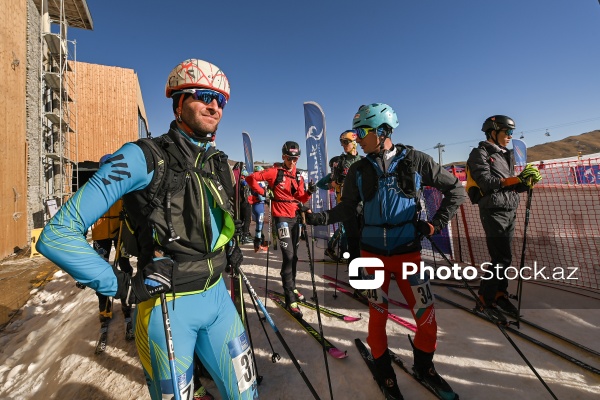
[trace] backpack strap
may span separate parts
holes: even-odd
[[[275,187],[280,184],[283,180],[284,178],[285,172],[282,168],[277,170],[277,175],[273,186]],[[287,202],[294,203],[299,201],[295,200],[275,199],[275,198],[271,200],[277,202]],[[299,187],[300,184],[301,174],[302,173],[300,173],[297,168],[296,173],[296,181]],[[296,190],[292,185],[291,187],[291,194],[294,195],[296,191]]]
[[[153,179],[146,189],[146,198],[148,202],[141,210],[142,215],[149,216],[153,210],[161,206],[165,207],[165,218],[170,234],[169,241],[174,241],[180,238],[177,234],[172,223],[171,208],[171,200],[172,194],[180,190],[184,187],[188,173],[186,162],[178,148],[167,135],[163,135],[155,139],[141,139],[137,142],[146,156],[148,172],[151,164],[154,170]]]

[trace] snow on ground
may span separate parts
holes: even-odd
[[[99,328],[96,297],[91,289],[79,290],[68,275],[58,272],[52,281],[35,293],[23,309],[22,315],[0,332],[0,399],[75,399],[110,400],[150,399],[134,343],[125,341],[123,316],[117,303],[109,332],[108,350],[102,355],[93,355]],[[551,399],[550,395],[501,333],[498,328],[463,311],[442,306],[438,301],[437,320],[439,328],[438,350],[434,359],[437,369],[448,381],[462,399]],[[334,399],[382,399],[381,394],[354,345],[354,338],[367,339],[368,309],[339,291],[337,299],[333,299],[333,289],[323,283],[322,274],[335,275],[336,265],[316,262],[315,273],[321,304],[346,314],[364,317],[359,322],[347,323],[322,315],[324,335],[337,347],[348,352],[347,359],[327,358]],[[276,363],[271,362],[272,351],[247,294],[247,311],[257,359],[258,373],[265,378],[259,388],[260,399],[312,399],[311,394],[270,326],[264,322],[269,338],[281,360]],[[598,399],[600,395],[600,376],[585,370],[526,341],[510,335],[559,399]],[[525,309],[527,318],[600,352],[600,301],[586,298],[587,309]],[[321,399],[330,399],[322,348],[288,315],[269,300],[266,307]],[[251,246],[246,244],[244,270],[260,297],[264,300],[266,254],[255,254]],[[574,347],[527,327],[521,327],[523,331],[599,369],[600,359]],[[390,321],[388,325],[389,346],[412,365],[412,355],[407,337],[410,331]],[[406,399],[434,399],[432,395],[405,373],[396,368],[400,387]],[[523,297],[551,303],[571,295],[554,289],[537,285],[525,285]],[[281,256],[277,250],[269,255],[269,288],[281,290],[279,271]],[[299,262],[297,283],[304,295],[311,296],[312,286],[308,262]],[[472,307],[472,303],[453,294],[444,287],[434,286],[433,291]],[[316,312],[304,309],[305,319],[318,328]],[[300,259],[307,260],[306,244],[300,242]],[[407,310],[392,309],[396,313],[412,322]],[[214,384],[205,378],[206,387],[218,398]],[[347,281],[345,266],[339,266],[339,277]],[[403,300],[395,286],[391,297]],[[316,259],[322,259],[322,249],[316,249]]]

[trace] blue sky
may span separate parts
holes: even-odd
[[[164,96],[164,87],[169,71],[186,58],[201,58],[216,64],[228,75],[232,94],[218,131],[217,145],[233,159],[243,160],[242,131],[251,133],[255,161],[279,161],[283,142],[293,139],[305,147],[303,102],[316,101],[325,111],[329,158],[340,153],[339,134],[351,126],[352,118],[359,105],[382,101],[392,106],[398,115],[400,124],[393,134],[393,141],[411,145],[439,159],[435,144],[446,144],[443,162],[466,160],[471,147],[484,137],[480,129],[485,118],[494,114],[510,115],[517,123],[517,139],[523,131],[528,147],[600,128],[600,6],[596,0],[389,0],[370,2],[349,0],[257,1],[229,1],[87,0],[94,23],[94,31],[71,29],[68,38],[77,42],[77,61],[132,68],[138,74],[152,135],[164,134],[173,118],[170,100]],[[304,156],[298,166],[306,167]]]

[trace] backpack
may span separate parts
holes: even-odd
[[[372,199],[378,191],[379,185],[379,180],[391,175],[395,175],[398,183],[399,187],[407,198],[420,198],[422,188],[417,186],[415,179],[416,169],[413,162],[413,158],[411,154],[413,147],[397,144],[396,147],[399,154],[406,150],[404,158],[399,161],[397,167],[392,173],[386,172],[379,178],[376,172],[370,161],[365,157],[355,163],[357,164],[357,172],[361,173],[363,177],[362,191],[364,195],[363,201],[368,201]],[[421,204],[418,200],[416,204]]]
[[[466,173],[467,182],[466,186],[466,190],[469,198],[472,204],[478,204],[479,201],[484,195],[480,188],[472,177],[468,164],[467,164],[465,169]]]
[[[165,210],[165,218],[170,236],[169,241],[175,241],[179,239],[171,218],[171,196],[185,189],[187,181],[193,172],[205,177],[210,176],[214,178],[213,174],[196,167],[187,161],[168,133],[159,137],[151,139],[140,139],[135,142],[142,150],[147,164],[147,172],[155,171],[152,180],[144,189],[126,194],[123,199],[127,209],[131,226],[137,239],[140,255],[152,258],[154,249],[153,228],[151,222],[151,216],[154,210],[163,206]],[[230,198],[234,196],[234,189],[230,177],[229,167],[227,163],[227,155],[211,146],[207,148],[202,156],[201,165],[209,156],[216,157],[216,179],[221,183],[226,194]]]
[[[278,169],[277,171],[277,175],[273,185],[273,188],[280,184],[283,181],[285,173],[283,169]],[[301,174],[297,168],[296,171],[296,181],[299,187],[300,184]],[[296,190],[295,190],[293,186],[291,186],[291,194],[294,195]]]

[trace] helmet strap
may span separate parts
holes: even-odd
[[[490,138],[492,138],[494,144],[495,144],[500,147],[502,147],[497,140],[498,132],[500,131],[496,130],[493,130],[494,133],[495,131],[495,136],[492,136],[492,134],[490,134]]]

